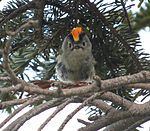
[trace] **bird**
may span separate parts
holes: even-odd
[[[85,32],[84,32],[82,27],[76,27],[71,30],[71,31],[64,39],[61,49],[62,53],[59,55],[58,55],[56,59],[57,63],[55,69],[56,67],[56,73],[58,77],[58,79],[64,82],[72,83],[83,82],[91,82],[93,79],[94,74],[95,76],[95,70],[94,66],[95,64],[95,60],[92,54],[92,44],[89,38]]]

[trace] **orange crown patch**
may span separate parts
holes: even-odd
[[[71,33],[73,37],[74,41],[79,41],[79,36],[82,31],[83,31],[81,27],[75,27],[77,28],[73,28],[71,32]]]

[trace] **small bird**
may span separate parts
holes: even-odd
[[[57,60],[56,69],[56,73],[59,79],[63,81],[64,82],[74,83],[79,82],[91,82],[95,73],[95,71],[94,66],[95,62],[94,58],[92,54],[92,45],[88,37],[81,27],[77,27],[72,29],[71,33],[66,36],[63,42],[62,47],[62,54],[58,55]]]

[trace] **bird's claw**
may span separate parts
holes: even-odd
[[[101,87],[101,79],[98,75],[94,75],[93,78],[93,79],[95,83],[98,87]]]

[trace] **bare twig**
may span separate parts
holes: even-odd
[[[18,33],[25,28],[34,27],[36,27],[38,23],[38,21],[36,20],[29,20],[29,21],[21,26],[15,31],[11,32],[13,31],[9,31],[6,33],[10,35],[10,36],[5,45],[3,52],[3,66],[7,73],[10,77],[14,85],[18,84],[16,83],[21,83],[22,81],[16,77],[16,75],[11,68],[9,62],[9,54],[11,46],[11,41],[12,41],[14,36]]]
[[[121,120],[118,120],[118,121],[107,126],[104,130],[105,131],[123,131],[129,127],[136,122],[144,118],[142,117],[129,117],[129,118]]]
[[[36,27],[34,28],[38,27],[38,20],[30,20],[21,26],[15,31],[7,31],[7,34],[11,36],[14,36],[18,34],[16,33],[18,33],[24,29],[32,27]]]
[[[96,99],[91,102],[93,106],[95,106],[100,109],[106,113],[109,113],[111,111],[116,111],[116,109],[109,105],[105,102],[99,99]]]
[[[10,81],[10,77],[0,77],[0,80],[3,81]]]
[[[124,14],[128,24],[130,31],[131,33],[132,29],[130,21],[127,10],[126,11],[126,7],[125,4],[123,0],[121,0],[121,3],[123,8]]]
[[[133,104],[137,105],[135,104],[137,103],[134,103],[128,100],[124,98],[119,96],[120,95],[117,95],[111,92],[106,92],[99,97],[105,100],[108,100],[122,107],[125,107],[125,109],[130,109],[131,106],[133,106]]]
[[[7,131],[9,130],[13,131],[17,131],[25,122],[26,121],[33,117],[34,116],[42,112],[43,112],[43,111],[58,105],[65,99],[61,98],[57,98],[59,99],[54,99],[50,101],[47,102],[35,107],[35,108],[32,109],[27,112],[14,121],[6,127],[3,131]]]
[[[101,93],[96,93],[90,97],[86,99],[83,103],[70,114],[68,115],[59,128],[58,131],[62,131],[65,126],[72,117],[80,110],[90,102],[96,98],[96,97],[101,95],[105,92],[99,92]]]
[[[45,97],[41,95],[42,96],[33,97],[29,98],[27,102],[26,102],[21,106],[19,108],[15,109],[15,111],[8,116],[1,124],[0,122],[0,128],[1,128],[11,119],[24,108],[29,105],[34,103],[35,102],[40,100],[44,98],[45,98]]]
[[[137,127],[143,123],[149,120],[150,120],[150,116],[148,116],[144,118],[143,119],[138,121],[123,131],[132,131]]]
[[[44,13],[45,4],[45,0],[35,0],[35,6],[36,4],[35,13],[35,18],[38,19],[39,23],[38,21],[38,28],[35,29],[35,39],[41,41],[41,40],[43,37],[42,31],[43,33],[42,29],[43,23],[42,25],[43,21]]]
[[[68,99],[62,104],[57,107],[57,108],[50,117],[48,117],[44,123],[39,127],[38,131],[41,131],[50,120],[58,114],[56,113],[59,113],[64,107],[65,109],[65,105],[66,106],[75,99],[73,97],[72,99]]]
[[[87,125],[91,123],[78,118],[77,121],[85,125]]]
[[[0,94],[3,94],[8,93],[14,91],[14,92],[22,89],[22,85],[20,84],[15,85],[17,86],[13,86],[4,88],[0,88]]]
[[[112,79],[106,80],[103,81],[101,85],[101,88],[105,90],[111,90],[116,88],[120,86],[131,84],[139,83],[144,82],[149,82],[150,80],[150,72],[148,71],[141,71],[141,72],[131,75],[124,76],[118,77]]]
[[[2,102],[0,104],[0,109],[3,109],[9,106],[19,105],[24,103],[24,102],[28,101],[28,98],[23,98],[25,99],[16,99],[8,101]]]
[[[12,81],[14,85],[15,83],[15,85],[20,82],[18,78],[17,78],[15,74],[12,70],[9,64],[9,53],[11,45],[12,37],[10,37],[6,43],[3,51],[3,66],[6,71],[8,75],[8,77],[9,75]]]
[[[80,128],[79,131],[85,131],[98,130],[110,124],[117,122],[119,120],[121,120],[134,117],[145,117],[150,115],[150,110],[149,112],[150,105],[150,101],[143,104],[139,105],[134,105],[130,107],[130,110],[118,112],[117,110],[117,112],[109,113],[108,115],[104,116],[90,124],[85,127]]]
[[[143,89],[150,90],[150,83],[137,83],[133,84],[129,84],[124,87],[130,88],[139,89]]]
[[[10,14],[5,17],[3,18],[5,19],[1,19],[0,22],[0,26],[4,23],[5,23],[11,19],[19,15],[24,12],[28,9],[35,7],[35,4],[34,3],[36,2],[32,1],[28,3],[27,4],[22,6],[18,8],[14,11],[10,13]]]

